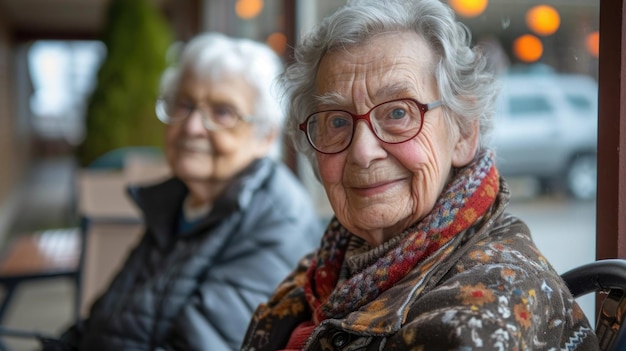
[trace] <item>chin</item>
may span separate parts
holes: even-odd
[[[205,181],[210,179],[213,175],[212,170],[206,169],[198,169],[198,167],[182,167],[178,166],[174,172],[177,177],[184,180],[197,181]]]

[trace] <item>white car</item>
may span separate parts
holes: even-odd
[[[555,190],[563,187],[572,196],[579,199],[594,199],[596,194],[597,168],[597,82],[592,78],[584,75],[558,74],[550,70],[542,69],[538,71],[510,72],[500,77],[501,91],[497,104],[492,143],[496,152],[498,168],[504,177],[530,176],[538,179],[543,190]]]

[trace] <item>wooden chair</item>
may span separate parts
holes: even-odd
[[[90,305],[107,286],[124,261],[129,251],[140,239],[143,232],[143,225],[138,209],[132,204],[125,191],[126,185],[133,183],[148,183],[158,181],[169,175],[169,169],[158,153],[142,149],[130,148],[122,153],[123,157],[113,163],[115,167],[111,167],[110,162],[79,171],[77,175],[76,194],[76,212],[80,220],[80,228],[48,230],[18,237],[0,255],[0,284],[6,288],[6,294],[0,305],[0,337],[35,338],[43,344],[55,341],[53,337],[32,331],[13,330],[1,326],[2,319],[12,300],[15,291],[19,284],[29,280],[52,278],[71,278],[75,284],[74,309],[76,323],[87,316]],[[0,351],[7,350],[6,346],[0,341]]]
[[[35,280],[60,278],[72,280],[75,288],[74,301],[74,317],[77,322],[80,314],[82,282],[82,266],[84,247],[83,231],[79,228],[45,230],[18,236],[7,245],[0,256],[0,285],[4,286],[5,293],[0,306],[0,325],[12,301],[16,290],[20,284]],[[40,333],[29,331],[13,330],[0,326],[0,336],[7,337],[28,338],[26,339],[36,338],[42,345],[54,340]],[[0,351],[8,351],[7,346],[0,340]]]
[[[0,283],[5,289],[5,294],[0,306],[0,323],[12,300],[15,291],[21,283],[38,279],[69,278],[74,282],[76,290],[74,304],[76,317],[80,307],[81,275],[82,241],[80,228],[68,228],[66,229],[52,229],[19,236],[9,243],[0,258]]]

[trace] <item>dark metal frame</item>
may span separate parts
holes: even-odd
[[[620,259],[607,259],[593,262],[573,269],[561,275],[575,298],[591,293],[604,293],[605,297],[602,301],[601,307],[597,317],[596,332],[600,345],[600,351],[617,351],[626,350],[626,328],[624,328],[624,320],[626,316],[626,260]]]

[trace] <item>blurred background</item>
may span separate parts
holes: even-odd
[[[158,165],[162,128],[153,112],[161,70],[176,59],[178,45],[200,32],[210,30],[266,42],[289,63],[292,45],[314,24],[346,2],[335,0],[0,0],[0,165],[0,228],[0,245],[4,246],[21,235],[39,230],[77,227],[82,201],[78,184],[82,170],[104,168],[119,171],[128,164],[128,151],[142,151],[143,164]],[[458,16],[472,31],[474,44],[483,47],[498,74],[502,88],[492,141],[497,153],[500,169],[513,187],[512,211],[528,223],[540,248],[559,272],[595,260],[595,210],[597,174],[598,53],[599,0],[448,0]],[[57,333],[72,321],[72,285],[64,281],[23,283],[3,319],[2,325]],[[311,190],[322,216],[331,216],[323,193],[307,166],[285,145],[284,160]],[[133,172],[132,179],[149,180],[143,176],[159,174],[145,169]],[[10,340],[13,349],[32,349],[32,344]],[[582,300],[586,312],[593,314],[593,300]]]

